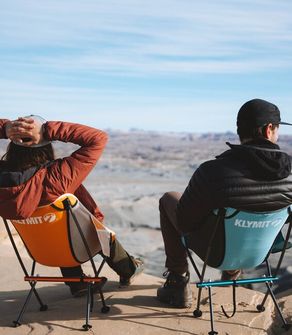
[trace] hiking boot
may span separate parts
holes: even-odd
[[[69,284],[70,291],[74,298],[75,297],[76,298],[84,296],[87,294],[88,284],[89,283],[83,282],[74,282]],[[107,278],[105,277],[101,277],[102,281],[101,282],[97,282],[92,285],[92,292],[95,293],[99,292],[99,290],[103,287],[107,280]]]
[[[230,281],[237,280],[241,274],[242,273],[240,269],[235,269],[237,270],[228,270],[222,271],[221,280],[224,281]]]
[[[119,285],[121,287],[126,287],[130,285],[135,277],[142,273],[144,269],[144,262],[139,258],[137,258],[131,257],[133,262],[135,266],[135,270],[133,274],[129,277],[120,276]]]
[[[191,307],[192,301],[192,293],[189,281],[190,281],[190,275],[188,271],[185,275],[180,275],[170,271],[166,271],[163,275],[166,279],[166,281],[162,287],[158,288],[157,293],[157,297],[159,301],[166,303],[178,308],[187,308]]]

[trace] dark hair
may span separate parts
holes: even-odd
[[[27,147],[18,145],[12,142],[10,142],[7,148],[7,152],[2,158],[5,162],[5,166],[8,171],[23,171],[31,167],[35,167],[40,166],[55,159],[54,152],[53,148],[51,143],[44,146],[38,147]]]
[[[266,138],[265,133],[268,125],[263,125],[265,126],[257,127],[253,127],[255,128],[249,127],[237,127],[237,133],[241,142],[245,141],[246,140],[261,138]],[[272,126],[272,130],[280,126],[277,124],[273,124]]]

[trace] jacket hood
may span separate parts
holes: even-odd
[[[23,219],[31,216],[31,215],[38,206],[42,195],[42,186],[46,172],[45,168],[37,169],[39,168],[31,168],[22,172],[10,172],[3,170],[3,166],[0,165],[0,216],[7,219]]]
[[[229,155],[233,156],[240,160],[244,161],[244,164],[247,165],[252,172],[255,178],[259,180],[278,180],[286,178],[290,175],[291,171],[291,158],[288,154],[283,151],[281,151],[279,146],[265,139],[258,139],[239,145],[235,145],[227,142],[226,144],[232,149],[225,152],[221,155],[215,158],[220,158]]]
[[[7,187],[11,187],[18,186],[26,182],[35,174],[38,169],[35,166],[24,171],[5,171],[5,167],[3,170],[0,167],[0,188]]]

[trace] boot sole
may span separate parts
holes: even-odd
[[[165,303],[177,308],[190,308],[192,305],[192,300],[182,301],[176,301],[172,299],[169,299],[161,297],[157,297],[157,299],[161,302]]]

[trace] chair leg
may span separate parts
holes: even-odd
[[[99,292],[102,303],[103,307],[102,305],[101,312],[104,313],[108,313],[110,309],[110,307],[106,305],[103,293],[101,289],[100,288]]]
[[[210,335],[214,335],[218,334],[218,332],[214,330],[214,325],[213,312],[212,299],[211,288],[209,285],[208,290],[209,299],[210,313],[211,330],[208,334]]]
[[[89,324],[90,314],[90,313],[92,309],[92,283],[88,283],[87,292],[87,298],[86,311],[86,315],[85,324],[81,327],[86,331],[92,328],[92,325]]]
[[[13,321],[14,327],[17,327],[21,325],[21,322],[20,322],[25,311],[33,293],[37,291],[35,291],[36,282],[32,282],[34,283],[30,283],[31,287],[31,288],[26,298],[22,308],[18,316],[17,320]]]
[[[193,312],[193,316],[197,318],[202,316],[202,311],[200,309],[201,295],[202,291],[202,287],[199,287],[197,302],[197,304],[196,308]]]
[[[269,290],[267,290],[262,302],[262,303],[257,305],[256,307],[259,312],[263,312],[265,311],[265,307],[264,306],[269,294]],[[265,262],[266,263],[267,271],[268,276],[272,276],[272,272],[271,268],[270,263],[267,258]],[[269,283],[269,287],[272,287],[272,283]],[[273,275],[276,276],[276,273]]]
[[[286,330],[288,330],[290,329],[292,325],[287,323],[287,322],[284,317],[281,311],[277,301],[276,300],[275,296],[269,284],[270,283],[266,283],[266,285],[268,289],[268,291],[271,296],[278,313],[281,319],[283,324],[283,328]]]
[[[32,284],[30,284],[32,288],[34,294],[36,298],[40,305],[40,311],[44,311],[48,310],[48,305],[43,303],[36,289],[34,288],[36,287],[32,287]]]
[[[265,311],[265,307],[264,306],[266,301],[269,294],[269,291],[267,291],[263,299],[262,303],[257,305],[256,307],[259,312],[263,312]]]

